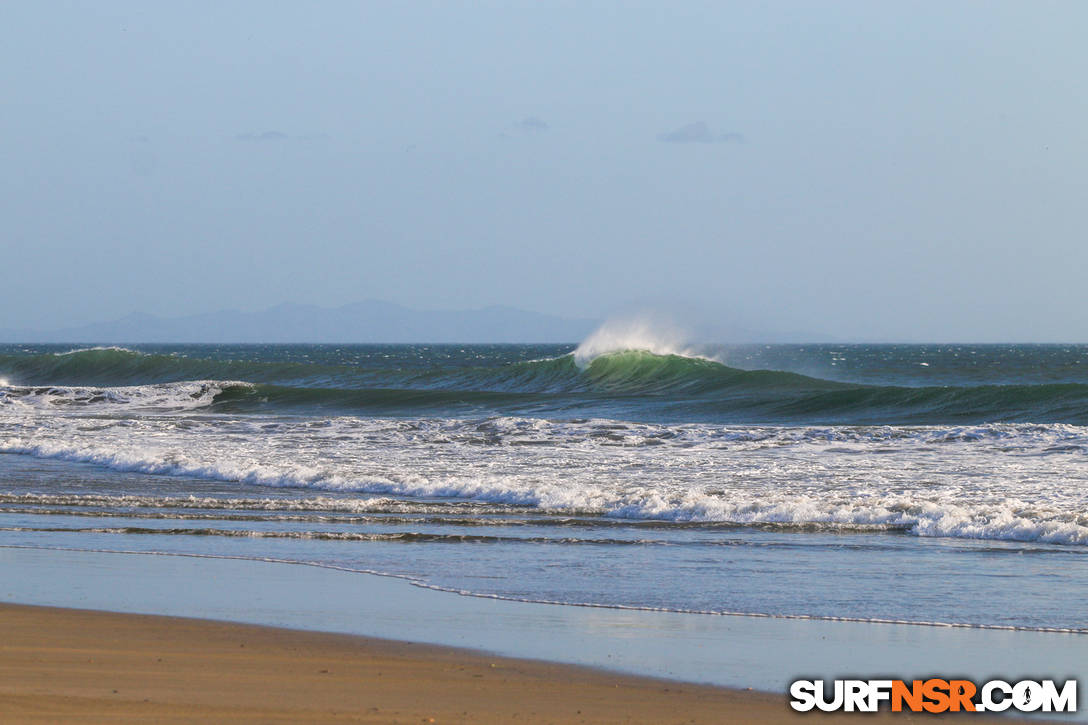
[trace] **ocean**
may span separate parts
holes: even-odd
[[[601,334],[575,345],[4,345],[0,356],[0,546],[173,553],[303,562],[401,576],[423,586],[471,595],[571,605],[1088,633],[1088,345],[683,345],[663,338]]]

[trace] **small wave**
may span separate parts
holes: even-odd
[[[145,353],[132,349],[119,346],[94,346],[90,347],[76,348],[71,350],[53,353],[56,356],[60,357],[85,353],[102,352],[107,351],[120,352],[135,355],[145,355]]]
[[[502,528],[512,527],[610,529],[719,532],[749,529],[773,532],[850,534],[855,533],[905,533],[910,531],[910,525],[788,522],[759,522],[753,523],[615,519],[606,518],[602,515],[576,518],[569,517],[565,511],[532,510],[533,518],[496,518],[492,507],[484,505],[472,507],[477,516],[435,515],[431,506],[404,501],[396,513],[356,514],[306,513],[259,513],[247,514],[231,513],[218,506],[216,513],[196,513],[186,508],[174,508],[157,501],[155,507],[166,511],[104,510],[97,505],[89,509],[83,504],[72,504],[68,498],[70,508],[48,508],[32,506],[0,506],[0,514],[96,518],[112,518],[156,520],[343,524],[364,525],[417,525]],[[501,512],[508,513],[507,507],[497,507]],[[418,509],[431,510],[431,514],[418,511]],[[379,506],[374,508],[386,509],[395,507]]]
[[[74,409],[93,407],[97,410],[104,408],[145,409],[165,411],[191,410],[212,405],[220,394],[233,388],[250,388],[248,383],[233,381],[199,381],[115,387],[47,386],[0,386],[0,406],[8,406],[40,412],[70,412]]]
[[[872,551],[881,550],[900,551],[895,547],[884,546],[874,541],[860,543],[756,540],[748,538],[720,538],[662,539],[606,537],[550,536],[544,535],[528,536],[410,531],[359,532],[355,531],[240,529],[216,527],[166,527],[110,526],[71,527],[61,526],[0,526],[0,531],[20,533],[68,533],[142,536],[146,535],[305,540],[352,542],[380,542],[426,544],[521,544],[575,546],[618,546],[700,548],[726,548],[743,547],[763,549],[797,549],[810,550],[815,547],[833,548],[837,551],[847,550]],[[853,533],[831,527],[821,532]]]
[[[45,506],[88,507],[98,509],[111,507],[219,511],[226,510],[271,512],[292,511],[309,511],[339,513],[406,514],[526,514],[540,511],[534,507],[505,505],[500,503],[461,501],[418,501],[383,497],[367,498],[343,498],[321,497],[297,498],[224,498],[189,496],[182,497],[137,495],[10,493],[0,495],[0,503]]]
[[[0,527],[0,531],[47,533],[76,533],[134,535],[193,536],[215,536],[233,538],[320,540],[325,541],[461,544],[536,544],[614,546],[725,546],[744,545],[749,542],[726,540],[685,542],[681,543],[663,540],[643,539],[528,536],[522,537],[514,536],[420,532],[384,532],[378,533],[335,531],[289,531],[217,528],[213,527],[191,528],[162,528],[127,526],[121,527],[37,527],[14,526]]]
[[[219,554],[203,554],[179,552],[88,548],[10,544],[0,544],[0,549],[28,550],[170,557],[257,562],[311,567],[354,574],[377,576],[400,580],[423,589],[469,597],[505,601],[612,610],[643,612],[662,612],[689,615],[743,617],[751,618],[843,622],[929,627],[1070,634],[1088,634],[1088,628],[1074,627],[1049,627],[943,621],[930,621],[869,617],[834,616],[791,613],[694,609],[644,606],[520,597],[480,592],[431,584],[415,576],[378,570],[346,566],[319,561]]]
[[[515,519],[471,518],[427,515],[405,516],[392,515],[308,514],[276,514],[200,513],[174,509],[163,511],[109,511],[98,509],[17,507],[0,507],[0,514],[17,514],[21,515],[97,518],[116,518],[142,520],[215,521],[240,522],[309,523],[367,525],[430,525],[472,527],[507,527],[547,525],[597,527],[594,522],[586,521],[579,524],[571,522],[551,522],[545,519]]]
[[[991,489],[981,489],[966,497],[961,486],[955,499],[946,499],[948,488],[931,492],[924,486],[906,490],[870,491],[863,496],[854,491],[791,489],[716,489],[698,485],[679,491],[650,480],[632,486],[603,486],[591,479],[572,477],[545,481],[501,474],[494,477],[402,474],[395,468],[364,474],[345,468],[337,469],[294,457],[270,461],[262,454],[241,456],[229,448],[216,455],[191,456],[182,448],[134,447],[130,442],[114,447],[92,442],[82,448],[67,441],[19,440],[0,441],[0,451],[94,463],[118,470],[182,476],[257,485],[360,494],[374,498],[358,503],[335,502],[332,506],[349,506],[351,510],[454,511],[446,504],[435,504],[434,499],[459,499],[465,511],[515,511],[605,516],[613,519],[792,527],[883,527],[922,537],[997,540],[1088,546],[1088,526],[1077,490],[1064,491],[1056,499],[1049,490],[1004,490],[996,500]],[[230,504],[214,501],[198,505],[226,508]],[[263,507],[296,505],[271,502],[255,504]],[[382,497],[421,500],[395,503]],[[1033,502],[1018,500],[1017,495],[1031,495]]]

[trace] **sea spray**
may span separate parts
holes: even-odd
[[[689,334],[684,328],[665,316],[645,313],[637,315],[615,318],[607,321],[578,345],[573,354],[574,359],[579,367],[585,368],[595,359],[605,354],[638,351],[661,355],[713,359],[698,352],[688,340]]]

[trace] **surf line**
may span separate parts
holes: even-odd
[[[14,544],[0,544],[0,549],[53,551],[174,557],[201,559],[245,561],[313,567],[328,570],[398,579],[420,588],[461,596],[521,603],[655,613],[811,621],[949,628],[1082,635],[1088,635],[1088,628],[1033,627],[1029,626],[906,620],[799,614],[685,609],[585,602],[568,602],[553,600],[513,597],[440,586],[428,583],[415,576],[360,568],[355,568],[315,561],[285,559],[269,557],[250,557],[234,555],[201,554],[178,552],[105,549]]]

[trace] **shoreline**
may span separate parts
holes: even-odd
[[[172,723],[223,721],[254,722],[466,723],[535,722],[612,723],[719,722],[725,720],[774,723],[799,722],[811,716],[789,710],[786,696],[619,674],[588,667],[495,656],[470,650],[358,636],[186,618],[0,603],[0,709],[9,721],[32,723],[71,718],[84,722],[110,722],[127,719]],[[858,715],[836,714],[818,716],[824,722],[847,722]],[[914,717],[883,712],[875,717],[912,723]],[[972,722],[1017,722],[1009,718],[972,718]]]
[[[413,692],[407,679],[398,694],[401,709],[431,707],[430,690],[454,687],[442,678],[465,667],[512,661],[533,686],[515,697],[503,682],[471,683],[492,714],[469,717],[456,687],[445,704],[448,719],[461,712],[464,722],[510,721],[527,713],[509,709],[510,702],[606,702],[613,708],[593,714],[540,709],[539,721],[584,722],[645,722],[745,720],[792,721],[800,714],[789,710],[785,693],[790,679],[954,674],[978,681],[996,676],[1077,675],[1088,649],[1084,635],[714,616],[573,607],[471,597],[419,587],[404,579],[282,563],[184,556],[0,547],[0,636],[2,712],[33,713],[48,703],[89,696],[86,683],[129,671],[128,688],[169,695],[172,711],[144,711],[143,697],[124,705],[144,719],[186,723],[185,705],[228,707],[234,686],[291,691],[295,675],[308,683],[314,673],[300,670],[280,684],[272,670],[289,665],[279,656],[246,665],[234,649],[195,653],[206,637],[176,633],[267,630],[325,658],[322,642],[347,642],[378,648],[403,663],[425,651],[432,654],[415,663],[437,679]],[[172,642],[193,657],[190,684],[144,680],[132,661],[150,662],[148,647],[119,655],[118,645],[135,641],[128,628],[152,620],[159,622],[155,641]],[[352,692],[362,685],[345,680],[322,697],[340,703],[337,718],[360,704]],[[290,720],[311,695],[302,692],[278,714],[252,715],[262,722]],[[94,707],[105,720],[114,704],[112,686],[79,707]],[[197,683],[208,680],[207,672],[215,672],[214,687],[224,689],[218,704],[205,700]],[[6,630],[32,610],[38,619],[17,637]],[[108,672],[73,655],[77,650],[101,665],[106,654],[114,658]],[[246,668],[257,668],[271,677],[250,681]],[[1009,717],[972,718],[975,722],[1010,722]],[[39,675],[20,679],[21,663]],[[618,702],[608,695],[609,688],[626,693]],[[98,615],[109,627],[87,625]],[[606,686],[577,689],[590,680]],[[305,710],[304,721],[323,715]],[[423,713],[412,723],[436,716]]]
[[[611,611],[673,615],[802,621],[825,623],[829,622],[868,625],[890,625],[898,627],[944,628],[987,631],[1051,634],[1088,635],[1088,627],[1068,628],[1040,626],[1021,626],[998,624],[914,620],[824,615],[685,609],[645,606],[524,598],[463,590],[431,584],[413,575],[344,566],[317,561],[231,555],[166,551],[86,548],[21,544],[0,544],[0,549],[98,554],[132,556],[175,557],[205,560],[233,561],[292,566],[313,567],[319,569],[363,576],[387,578],[407,583],[418,588],[443,594],[520,604],[583,608]]]

